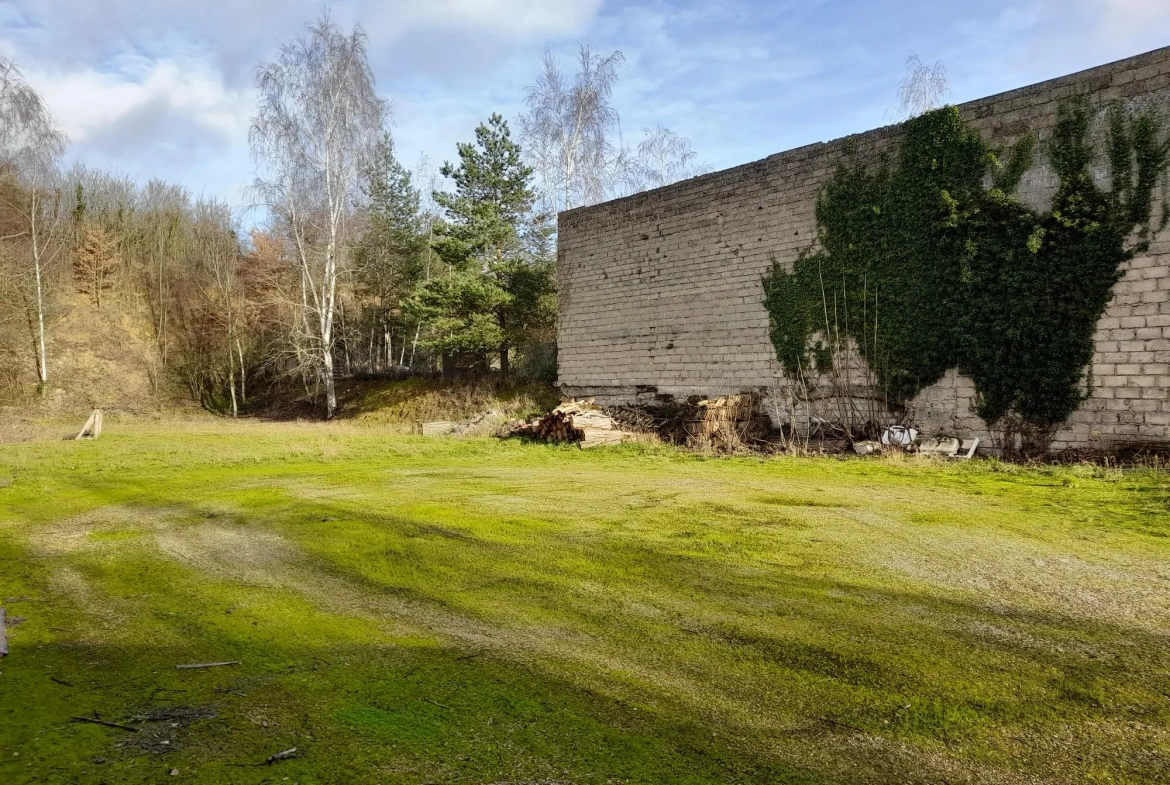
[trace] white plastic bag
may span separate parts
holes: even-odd
[[[908,446],[914,443],[917,438],[919,432],[915,429],[902,426],[890,426],[884,430],[881,436],[881,443],[885,445]]]

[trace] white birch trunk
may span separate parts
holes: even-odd
[[[420,334],[421,328],[421,322],[416,327],[416,335],[413,342],[412,346],[412,350],[410,366],[413,370],[415,359],[415,355]]]
[[[238,408],[235,384],[235,372],[234,367],[235,365],[229,339],[228,355],[229,363],[229,387],[231,400],[232,418],[238,418]]]
[[[37,257],[34,261],[34,269],[37,309],[38,335],[38,381],[43,385],[47,383],[47,358],[43,277],[41,261],[38,254],[34,251]]]
[[[29,218],[30,224],[30,236],[32,247],[37,314],[38,336],[38,380],[41,385],[47,384],[47,359],[44,296],[44,287],[38,218],[40,206],[35,190],[31,201]]]
[[[246,404],[246,369],[242,344],[237,336],[236,345],[239,359],[240,373],[240,392],[241,402]]]
[[[336,252],[337,210],[331,212],[332,224],[330,228],[330,237],[326,250],[326,256],[321,285],[323,289],[319,313],[320,331],[319,336],[322,361],[322,380],[324,384],[326,396],[326,417],[331,420],[334,416],[337,405],[335,387],[335,374],[333,362],[333,324],[336,299],[337,270],[336,265]]]

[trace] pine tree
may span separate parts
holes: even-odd
[[[363,327],[370,339],[370,369],[374,371],[377,364],[394,365],[392,338],[396,319],[401,322],[399,304],[423,278],[427,249],[419,218],[420,194],[413,184],[410,172],[395,158],[391,137],[387,134],[380,144],[367,177],[365,193],[369,201],[367,227],[355,252],[356,292],[362,303]],[[414,330],[415,325],[400,324],[404,334],[407,329]]]
[[[520,146],[512,140],[507,123],[499,114],[494,114],[476,129],[476,142],[458,144],[459,165],[445,164],[440,173],[454,181],[455,191],[435,193],[435,201],[447,212],[447,222],[440,227],[434,249],[451,266],[451,274],[420,286],[408,306],[432,327],[431,346],[447,351],[498,352],[502,374],[509,374],[509,351],[538,322],[547,327],[552,288],[552,268],[547,256],[547,222],[532,216],[535,195],[532,185],[533,170],[523,162]]]
[[[533,170],[523,162],[520,146],[512,138],[506,121],[498,114],[494,114],[476,129],[476,142],[458,144],[459,167],[446,162],[440,172],[455,182],[455,192],[437,192],[433,198],[447,213],[449,222],[442,231],[435,248],[447,262],[457,269],[465,269],[477,262],[485,269],[489,260],[500,260],[517,252],[521,247],[522,234],[535,199],[532,182]]]

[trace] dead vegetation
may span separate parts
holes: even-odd
[[[401,380],[353,379],[339,381],[338,391],[340,402],[338,418],[359,424],[385,426],[401,432],[415,432],[420,423],[434,422],[467,423],[487,415],[491,422],[476,433],[488,434],[508,419],[525,417],[549,410],[557,405],[559,395],[555,388],[541,384],[516,383],[494,377],[478,379],[451,379],[415,377]],[[299,410],[301,414],[312,416],[311,411]]]

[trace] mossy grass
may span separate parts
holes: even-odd
[[[174,768],[182,780],[212,783],[460,782],[883,783],[951,780],[1155,782],[1170,761],[1170,650],[1167,646],[1170,479],[1162,472],[915,461],[711,458],[643,445],[593,451],[488,440],[423,439],[341,424],[126,423],[90,443],[47,441],[5,446],[0,473],[13,481],[0,491],[0,597],[13,617],[12,655],[0,662],[0,780],[7,782],[160,782]],[[141,734],[69,721],[79,715],[142,727]],[[178,672],[176,664],[229,660],[241,666]],[[215,715],[175,722],[156,719],[177,708]],[[266,766],[266,756],[296,746],[297,757]]]

